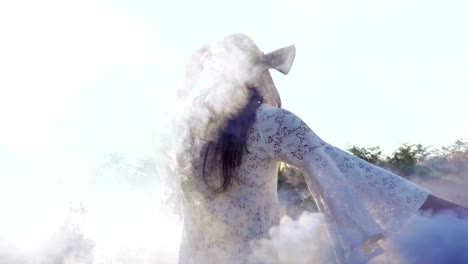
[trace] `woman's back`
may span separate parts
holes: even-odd
[[[249,244],[251,240],[265,238],[271,227],[279,224],[280,214],[280,208],[277,193],[277,176],[279,162],[267,154],[265,145],[266,141],[261,131],[265,129],[264,124],[258,117],[274,112],[278,109],[262,104],[256,111],[256,118],[249,133],[241,163],[236,172],[230,188],[224,192],[216,192],[221,178],[220,159],[214,156],[214,151],[209,151],[205,161],[206,146],[202,149],[202,153],[194,163],[193,170],[193,176],[201,190],[197,196],[198,202],[190,201],[186,202],[184,219],[185,223],[185,236],[182,243],[180,263],[220,263],[245,263],[250,252]]]

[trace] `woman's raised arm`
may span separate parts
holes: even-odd
[[[332,237],[336,236],[334,242],[339,244],[343,250],[342,256],[338,258],[345,262],[349,261],[356,249],[361,248],[365,242],[374,242],[382,236],[383,231],[373,218],[365,204],[362,195],[351,185],[327,152],[328,144],[321,139],[297,116],[286,110],[263,105],[259,115],[257,116],[260,132],[263,138],[265,151],[270,157],[290,164],[303,169],[306,182],[321,212],[325,214],[334,227],[343,230],[350,230],[354,233],[353,238],[347,237],[341,232],[332,232]]]

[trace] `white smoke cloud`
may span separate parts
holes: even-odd
[[[4,188],[0,194],[0,206],[2,213],[0,220],[0,263],[11,264],[25,263],[30,264],[78,264],[131,263],[177,263],[178,255],[178,245],[181,233],[179,219],[161,207],[156,185],[154,162],[148,157],[135,160],[117,155],[111,155],[119,158],[105,158],[98,163],[91,176],[81,175],[87,179],[86,184],[79,186],[65,177],[64,183],[53,187],[49,185],[19,188],[9,185],[10,191]]]
[[[269,238],[251,242],[251,246],[253,251],[249,259],[249,263],[268,263],[272,264],[289,263],[299,264],[316,263],[330,263],[334,258],[331,244],[329,240],[325,229],[322,223],[323,219],[319,213],[304,212],[296,221],[287,216],[283,217],[279,226],[271,228],[269,234]]]
[[[463,219],[455,217],[453,213],[447,212],[442,214],[432,215],[421,215],[419,214],[412,218],[410,222],[397,233],[389,235],[389,238],[385,241],[384,246],[388,252],[376,259],[371,263],[399,263],[403,264],[418,263],[436,264],[437,263],[452,263],[457,264],[468,263],[468,218]]]
[[[468,218],[464,219],[455,217],[453,213],[447,212],[442,214],[432,215],[425,215],[417,214],[398,232],[387,234],[385,241],[380,243],[386,252],[370,260],[369,264],[404,264],[423,263],[427,264],[450,263],[459,264],[468,263]],[[335,261],[331,245],[321,221],[320,214],[304,212],[296,221],[288,217],[283,218],[280,225],[271,229],[269,238],[253,242],[252,246],[253,252],[250,258],[251,263],[278,263],[299,264],[308,263],[327,264]]]

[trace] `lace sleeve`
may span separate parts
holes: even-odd
[[[402,178],[378,168],[329,145],[319,137],[298,117],[286,110],[269,107],[265,107],[258,117],[265,145],[265,151],[270,157],[290,164],[303,169],[306,182],[320,210],[334,226],[341,230],[351,230],[355,233],[350,236],[341,231],[331,232],[334,244],[338,243],[342,251],[338,255],[339,262],[349,263],[357,249],[362,249],[363,242],[378,238],[383,232],[381,224],[388,224],[391,220],[382,216],[396,216],[398,208],[403,208],[403,213],[408,213],[416,211],[425,199],[426,192],[410,184],[407,188],[407,182]],[[383,196],[393,198],[385,202],[385,198],[379,197],[372,206],[368,201],[377,196]],[[407,206],[399,206],[398,203],[405,204],[410,198],[417,201]],[[400,198],[398,194],[400,186],[405,194]],[[368,252],[368,259],[372,254]],[[379,221],[383,218],[387,221]]]
[[[419,186],[389,171],[374,165],[364,160],[358,158],[338,148],[328,145],[325,149],[325,151],[338,167],[341,172],[346,176],[347,180],[357,191],[361,193],[366,205],[374,219],[383,227],[388,231],[397,229],[407,222],[420,208],[426,200],[430,191]]]

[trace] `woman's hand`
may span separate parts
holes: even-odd
[[[424,204],[421,206],[420,211],[429,211],[433,213],[440,213],[446,211],[451,211],[455,213],[458,217],[463,218],[468,218],[468,208],[464,207],[460,205],[443,199],[437,196],[433,195],[429,195]]]

